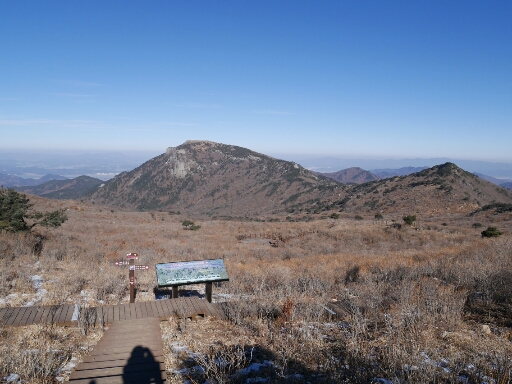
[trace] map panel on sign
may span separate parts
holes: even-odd
[[[222,258],[215,260],[207,260],[184,262],[164,263],[156,264],[157,282],[159,286],[164,286],[181,285],[208,282],[221,281],[225,281],[229,280]]]

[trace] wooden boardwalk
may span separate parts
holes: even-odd
[[[225,319],[225,315],[217,304],[210,303],[197,297],[181,297],[174,299],[169,299],[135,303],[85,308],[80,309],[75,305],[47,306],[19,307],[0,308],[0,324],[4,326],[22,326],[34,324],[76,325],[79,316],[93,326],[109,324],[114,322],[154,317],[163,320],[171,317],[190,318],[212,316],[219,319]]]
[[[77,367],[70,377],[69,382],[73,384],[117,384],[134,383],[147,384],[151,383],[162,384],[166,382],[166,378],[163,347],[160,328],[160,322],[157,317],[114,322],[104,334],[93,350]]]

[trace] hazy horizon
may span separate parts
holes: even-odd
[[[0,174],[9,174],[21,177],[38,179],[48,174],[53,174],[73,178],[84,174],[104,180],[108,180],[120,172],[132,170],[147,161],[165,152],[166,151],[132,151],[84,150],[80,151],[64,150],[0,150]],[[320,172],[334,172],[353,167],[358,167],[366,170],[389,169],[395,169],[407,167],[429,167],[450,161],[470,172],[476,172],[503,179],[512,179],[512,163],[483,161],[467,159],[441,158],[354,158],[342,157],[293,155],[274,153],[262,153],[279,159],[296,162],[308,169]]]

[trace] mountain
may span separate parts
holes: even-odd
[[[425,167],[405,167],[394,169],[387,168],[385,169],[374,169],[370,171],[380,178],[388,178],[396,176],[403,176],[408,175],[414,173],[420,172],[425,169],[427,169],[427,167],[423,166]]]
[[[78,199],[84,196],[88,192],[99,187],[103,182],[102,180],[86,176],[80,176],[70,180],[51,180],[37,186],[23,187],[16,187],[15,189],[21,192],[33,194],[49,198],[60,199]]]
[[[387,219],[401,220],[404,215],[416,215],[422,219],[443,217],[450,218],[461,218],[477,211],[483,206],[495,203],[501,203],[508,204],[512,203],[512,192],[504,188],[493,184],[475,175],[460,168],[452,163],[445,163],[408,175],[373,181],[364,184],[347,186],[342,192],[323,200],[311,201],[300,203],[288,208],[291,211],[326,215],[336,212],[367,218],[373,218],[377,214],[381,214]]]
[[[503,183],[502,182],[501,186],[510,190],[512,190],[512,181],[507,182]]]
[[[272,215],[288,215],[290,220],[307,220],[339,214],[372,218],[378,213],[387,218],[401,221],[402,215],[416,215],[424,219],[438,220],[441,216],[446,221],[469,216],[489,204],[512,204],[512,192],[488,182],[450,162],[407,175],[372,181],[357,185],[346,185],[307,170],[296,163],[280,160],[240,147],[206,141],[188,141],[178,147],[168,148],[166,152],[146,162],[130,172],[123,172],[88,194],[86,198],[91,201],[123,207],[129,209],[179,211],[184,214],[225,218],[256,217]]]
[[[405,167],[431,167],[449,162],[455,163],[460,167],[471,172],[476,172],[492,176],[498,178],[505,178],[512,179],[512,164],[473,160],[468,160],[444,158],[415,158],[393,159],[377,160],[379,159],[350,159],[327,157],[307,158],[297,155],[292,158],[285,156],[286,159],[295,161],[307,168],[319,172],[329,172],[352,167],[359,167],[369,170],[374,173],[378,169],[397,169]]]
[[[510,183],[512,183],[512,180],[508,179],[499,179],[494,177],[479,173],[475,172],[475,175],[494,184],[498,185],[503,186],[506,188],[505,184]]]
[[[33,186],[38,185],[50,180],[66,180],[67,178],[59,175],[48,174],[39,179],[27,178],[23,178],[15,175],[5,174],[0,174],[0,183],[3,187],[8,188],[26,186]]]
[[[241,147],[205,141],[188,141],[179,146],[168,148],[166,152],[146,162],[130,172],[124,172],[111,179],[89,196],[92,201],[140,210],[171,210],[217,217],[224,216],[251,216],[283,212],[290,206],[316,199],[321,200],[336,193],[341,193],[345,187],[321,175],[316,175],[295,163],[277,159]]]
[[[380,177],[376,175],[371,172],[364,170],[358,167],[354,167],[336,172],[326,173],[319,173],[322,175],[329,178],[344,184],[360,184],[380,179]]]

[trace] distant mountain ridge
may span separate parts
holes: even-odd
[[[24,178],[14,175],[4,174],[0,174],[0,185],[6,188],[25,186],[35,186],[51,180],[66,180],[67,178],[63,176],[52,174],[48,174],[38,179],[28,178]]]
[[[358,167],[353,167],[347,169],[341,170],[337,172],[321,173],[315,171],[315,174],[319,174],[344,184],[362,184],[367,182],[377,180],[381,178],[373,173],[369,171],[364,170]]]
[[[296,156],[295,160],[308,169],[314,170],[318,172],[331,172],[334,170],[346,169],[352,167],[359,167],[363,169],[369,170],[377,174],[374,170],[397,169],[411,167],[417,168],[420,167],[431,167],[449,162],[457,164],[460,167],[470,172],[475,172],[495,177],[501,179],[512,179],[512,163],[503,163],[473,160],[467,160],[447,158],[419,158],[385,159],[381,160],[373,159],[347,159],[331,157],[303,158]]]
[[[341,214],[372,219],[376,214],[399,221],[405,215],[417,215],[423,219],[442,217],[448,221],[479,212],[492,213],[481,209],[490,204],[512,204],[512,192],[489,182],[448,162],[410,174],[375,180],[359,184],[342,184],[321,174],[316,174],[295,163],[278,159],[240,147],[207,141],[188,141],[179,146],[168,148],[165,153],[147,161],[130,172],[123,172],[107,182],[85,176],[61,182],[49,182],[45,185],[31,189],[27,187],[21,190],[47,197],[81,199],[128,209],[142,210],[179,211],[184,215],[201,216],[216,218],[258,218],[269,219],[286,215],[288,220],[308,220],[331,217]],[[368,175],[363,169],[353,169],[346,172],[351,178],[359,174]]]
[[[394,169],[387,168],[385,169],[372,169],[371,172],[378,176],[380,178],[385,179],[383,178],[388,178],[396,176],[403,176],[408,175],[414,173],[420,172],[423,170],[429,168],[425,166],[421,167],[412,167],[408,166],[410,167],[405,167]]]
[[[495,204],[499,206],[512,203],[512,192],[504,188],[493,184],[475,175],[460,168],[452,163],[444,163],[413,174],[372,181],[364,184],[347,186],[342,193],[333,194],[330,198],[298,204],[287,209],[296,215],[298,220],[310,218],[311,214],[326,218],[334,214],[348,214],[361,219],[366,218],[382,217],[387,220],[401,221],[404,216],[411,215],[417,216],[419,220],[443,220],[447,222],[454,220],[468,220],[471,215],[493,215],[490,211],[481,208]],[[512,220],[512,213],[504,213],[511,217],[502,220]],[[476,216],[470,220],[476,220]]]
[[[27,187],[28,186],[18,187],[14,188],[21,192],[33,194],[48,198],[61,199],[78,199],[82,197],[92,190],[95,189],[105,182],[101,180],[87,176],[80,176],[74,179],[58,180],[51,180],[39,185]]]
[[[484,205],[498,202],[507,204],[512,203],[512,192],[486,181],[452,163],[442,164],[408,175],[376,180],[357,185],[345,185],[309,171],[295,163],[277,159],[240,147],[206,141],[188,141],[177,147],[168,148],[165,153],[148,161],[132,171],[120,174],[89,195],[88,199],[99,203],[115,205],[130,209],[149,210],[171,210],[189,214],[216,217],[252,217],[287,214],[292,220],[301,220],[343,212],[358,215],[374,215],[378,213],[397,216],[415,214],[435,217],[441,213],[453,217],[474,212]]]

